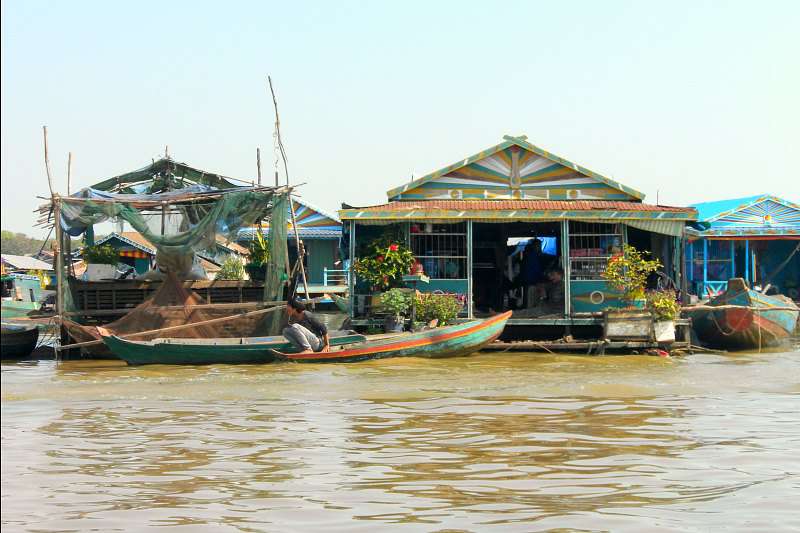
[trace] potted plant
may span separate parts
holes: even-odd
[[[680,305],[677,300],[676,293],[671,290],[658,290],[647,292],[647,305],[654,319],[654,335],[657,342],[666,343],[670,343],[675,341],[675,319],[680,315]]]
[[[249,261],[244,267],[252,281],[264,281],[266,273],[266,267],[270,258],[269,244],[260,230],[257,230],[253,239],[248,246],[249,252]]]
[[[244,280],[245,269],[241,261],[238,257],[231,255],[226,258],[220,266],[220,269],[215,276],[216,280]]]
[[[82,254],[83,259],[87,266],[86,271],[86,279],[89,281],[96,281],[116,278],[116,266],[119,261],[119,251],[107,244],[88,246],[83,249]]]
[[[413,255],[410,249],[388,237],[382,237],[373,241],[367,245],[366,253],[354,263],[353,269],[359,277],[369,283],[374,294],[373,303],[373,308],[377,307],[380,302],[379,293],[393,287],[399,287],[402,283],[402,276],[408,274],[414,261]]]
[[[380,302],[381,309],[388,313],[384,323],[385,332],[399,332],[404,329],[405,317],[411,305],[411,297],[409,291],[404,289],[394,288],[382,294]]]
[[[438,326],[443,326],[451,323],[455,321],[463,306],[461,302],[454,296],[446,294],[421,293],[416,296],[416,307],[415,314],[417,319],[427,323],[435,319]]]
[[[647,277],[663,265],[657,259],[651,260],[647,259],[649,252],[641,252],[631,245],[625,244],[623,248],[623,252],[609,259],[602,277],[607,280],[612,287],[623,293],[623,300],[627,302],[629,306],[640,309],[644,309],[647,301],[645,291]]]

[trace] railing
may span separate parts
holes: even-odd
[[[323,285],[327,286],[330,285],[347,285],[349,280],[349,271],[346,269],[330,269],[325,267],[323,271]]]
[[[701,298],[707,296],[713,297],[718,295],[726,291],[728,282],[727,281],[708,281],[703,284],[701,284],[702,288],[702,293]]]

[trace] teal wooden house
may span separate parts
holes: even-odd
[[[455,294],[465,302],[464,315],[475,317],[512,309],[515,313],[508,324],[531,325],[599,324],[599,319],[591,314],[621,304],[620,296],[601,276],[608,260],[627,243],[652,252],[665,266],[665,273],[680,286],[683,272],[682,243],[686,224],[696,219],[695,209],[645,204],[643,193],[529,143],[525,136],[505,136],[501,143],[387,192],[387,203],[365,207],[346,206],[339,212],[349,246],[349,256],[357,260],[366,243],[389,230],[408,245],[431,280],[417,289]],[[355,324],[366,316],[369,288],[351,276],[351,310]],[[542,284],[561,293],[541,301],[529,288]],[[560,273],[561,280],[543,279],[544,271]]]
[[[305,251],[304,263],[308,283],[323,286],[333,285],[344,281],[344,271],[339,252],[339,241],[342,235],[342,224],[336,215],[330,214],[317,207],[297,198],[292,198],[293,205],[298,234],[303,244]],[[292,223],[291,212],[288,216],[287,235],[289,242],[289,260],[293,265],[297,255],[296,248],[294,244],[295,232]],[[238,239],[240,244],[247,246],[254,237],[258,227],[252,227],[240,231]],[[264,237],[269,234],[269,224],[263,224],[262,230]]]
[[[699,214],[697,223],[687,230],[688,239],[686,268],[689,285],[693,293],[701,297],[713,296],[725,290],[729,278],[742,277],[751,285],[764,287],[768,284],[780,292],[796,300],[800,299],[800,205],[785,199],[770,195],[757,195],[748,197],[694,204]]]

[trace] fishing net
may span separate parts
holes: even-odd
[[[137,335],[134,340],[150,340],[160,337],[187,338],[230,338],[277,335],[285,319],[283,308],[209,324],[203,322],[215,319],[257,311],[258,307],[246,304],[237,305],[225,304],[215,306],[208,304],[201,296],[187,288],[173,275],[168,275],[157,291],[127,314],[116,321],[107,324],[102,327],[115,335],[122,336],[177,326],[188,325],[169,332],[156,332],[145,335]],[[83,325],[65,318],[62,323],[76,343],[102,339],[96,326]],[[109,354],[103,344],[84,348],[89,353],[95,355]]]

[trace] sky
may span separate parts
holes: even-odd
[[[2,2],[2,228],[40,236],[32,210],[49,194],[43,156],[42,125],[48,126],[50,160],[57,193],[66,193],[67,153],[73,153],[72,190],[142,167],[168,150],[173,158],[199,168],[243,179],[255,179],[257,147],[261,147],[263,174],[273,176],[273,112],[266,75],[275,83],[291,181],[305,200],[331,212],[345,203],[359,206],[386,202],[386,191],[501,142],[503,135],[527,135],[530,142],[645,193],[647,202],[675,205],[765,193],[800,202],[800,175],[795,166],[800,133],[800,1],[673,1],[350,2],[141,1],[121,2],[15,0]]]

